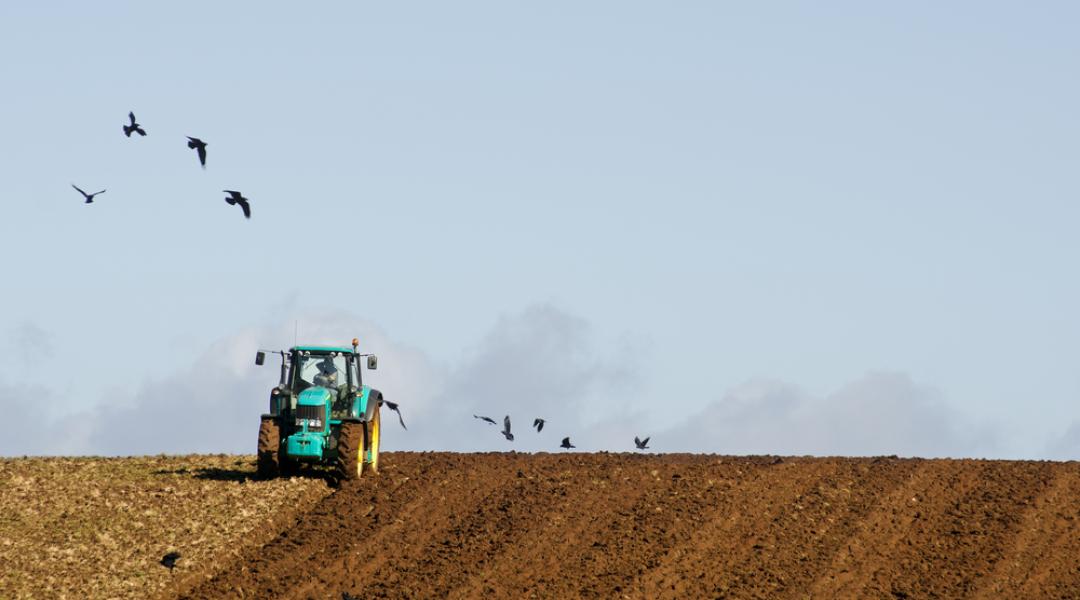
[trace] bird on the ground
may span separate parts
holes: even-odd
[[[240,192],[229,190],[222,190],[231,195],[225,198],[225,200],[228,204],[233,205],[239,204],[242,209],[245,218],[251,219],[251,211],[248,199],[242,196]]]
[[[347,592],[342,592],[342,600],[359,600],[359,598],[355,596],[353,596]]]
[[[126,137],[130,137],[132,133],[137,133],[141,136],[147,136],[146,132],[136,121],[135,115],[131,112],[129,112],[130,125],[124,125],[123,130]]]
[[[200,139],[189,136],[187,146],[192,149],[196,149],[201,166],[205,169],[206,163],[206,148],[207,144]]]
[[[397,413],[400,423],[404,430],[408,430],[404,423],[401,413],[399,409],[399,404],[390,401],[382,400],[382,403],[389,407],[393,411]]]
[[[72,187],[78,191],[85,199],[84,203],[88,204],[93,202],[94,197],[107,191],[104,189],[100,191],[90,194],[87,193],[72,183]]]
[[[487,422],[493,425],[497,424],[495,420],[489,417],[485,416],[475,415],[474,413],[474,418],[482,420]]]
[[[561,448],[567,449],[576,448],[576,446],[575,446],[570,443],[570,438],[568,437],[564,437],[560,445]]]
[[[538,433],[543,429],[545,423],[545,419],[539,418],[534,419],[533,427],[535,427]]]
[[[181,553],[174,551],[168,553],[160,560],[160,564],[168,568],[171,573],[175,566],[177,561],[181,558]]]
[[[639,450],[649,449],[647,445],[651,437],[646,437],[643,441],[636,436],[635,435],[634,441],[636,448]]]
[[[501,432],[509,442],[514,440],[514,436],[511,432],[511,423],[509,415],[506,415],[504,419],[504,427]]]

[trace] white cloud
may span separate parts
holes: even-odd
[[[664,433],[655,441],[685,451],[743,454],[838,455],[897,455],[935,457],[986,456],[997,448],[996,433],[989,427],[968,422],[948,407],[933,389],[914,383],[907,375],[899,373],[871,373],[824,397],[814,397],[789,384],[761,379],[737,387],[680,426]]]
[[[1080,460],[1080,421],[1074,421],[1062,435],[1047,445],[1044,454],[1047,458],[1059,460]]]

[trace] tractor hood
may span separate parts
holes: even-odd
[[[298,405],[307,406],[325,406],[328,401],[333,397],[333,393],[327,388],[317,386],[304,389],[300,394],[297,401]]]

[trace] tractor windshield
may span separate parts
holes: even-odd
[[[344,355],[335,352],[330,354],[321,354],[299,353],[298,360],[297,383],[299,387],[320,386],[330,388],[337,388],[347,383],[346,368],[346,359]]]

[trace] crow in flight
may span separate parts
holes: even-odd
[[[640,450],[648,449],[647,445],[651,437],[646,437],[643,441],[636,436],[635,437],[634,442],[637,449]]]
[[[569,437],[565,437],[562,441],[560,447],[566,449],[576,448],[576,446],[575,446],[570,443],[570,439]]]
[[[501,432],[506,438],[509,442],[514,440],[514,436],[511,432],[511,423],[510,418],[507,414],[504,419],[504,428]]]
[[[408,430],[404,423],[402,416],[399,410],[399,404],[390,401],[382,400],[382,404],[384,404],[392,410],[397,413],[400,423],[404,430]]]
[[[489,417],[485,416],[474,415],[474,418],[482,420],[494,425],[497,424],[495,420]]]
[[[135,116],[133,112],[129,112],[130,125],[124,125],[123,130],[126,137],[130,137],[132,133],[137,133],[141,136],[146,136],[147,134],[136,121]]]
[[[205,169],[206,163],[206,149],[207,143],[197,138],[187,136],[189,141],[186,145],[192,149],[196,149],[201,166]]]
[[[72,187],[82,194],[85,199],[84,203],[88,204],[93,202],[93,198],[98,195],[107,191],[103,189],[104,190],[90,194],[88,194],[73,184],[72,183]]]
[[[173,551],[168,553],[160,560],[160,564],[168,568],[171,573],[175,566],[176,562],[181,556],[180,552]]]
[[[545,423],[545,419],[539,418],[534,419],[533,427],[535,427],[538,433],[543,429]]]
[[[222,190],[231,195],[225,198],[225,200],[228,204],[233,205],[239,204],[243,211],[245,218],[251,219],[251,211],[248,199],[242,196],[240,192],[228,190]]]

